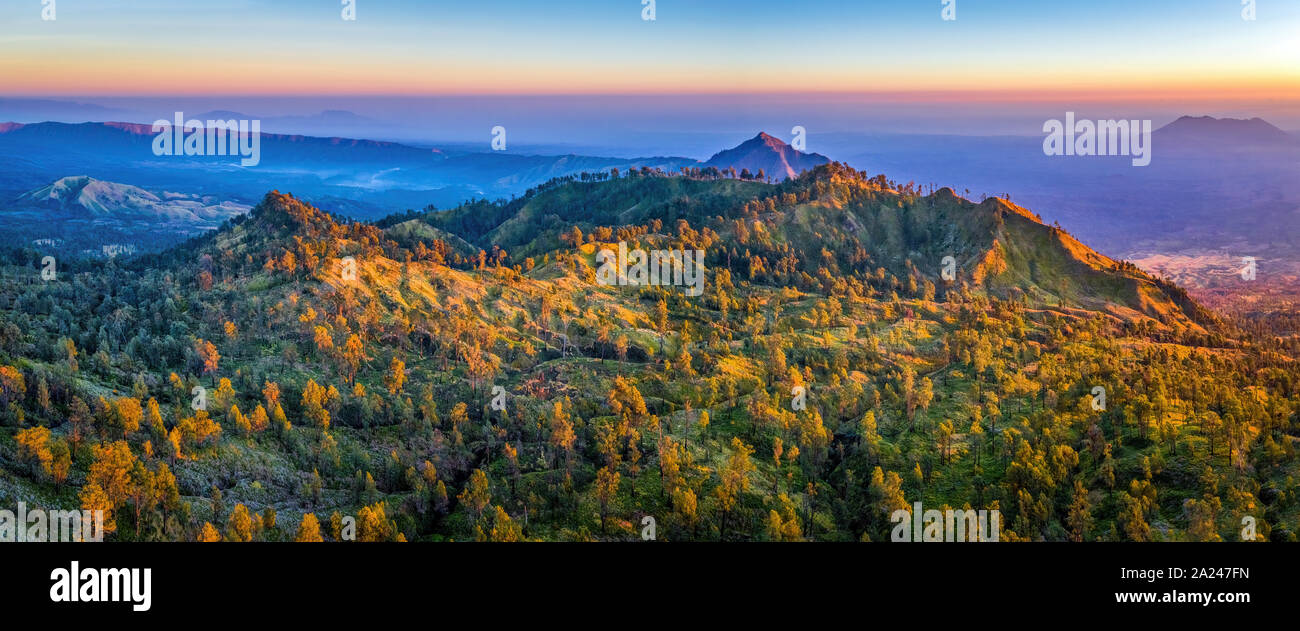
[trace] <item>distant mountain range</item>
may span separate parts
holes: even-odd
[[[100,121],[131,116],[131,112],[117,108],[91,103],[51,99],[2,97],[0,101],[0,119],[22,121],[67,120],[93,120]]]
[[[10,198],[70,175],[83,174],[102,181],[127,183],[149,190],[168,190],[200,195],[216,195],[243,203],[253,203],[269,190],[285,190],[339,213],[367,220],[429,205],[449,207],[471,198],[509,198],[556,177],[580,173],[649,168],[672,172],[706,165],[698,160],[681,157],[614,158],[572,155],[548,156],[492,151],[441,150],[381,141],[261,133],[259,165],[243,168],[234,156],[155,156],[152,145],[156,135],[149,125],[130,123],[94,123],[72,124],[47,122],[34,124],[0,123],[0,158],[10,167],[0,175],[0,199]],[[706,166],[758,170],[778,180],[827,161],[826,157],[800,153],[768,135],[758,147],[751,142],[711,158]],[[213,119],[239,117],[239,112],[211,112]]]
[[[289,190],[333,212],[363,219],[374,219],[409,209],[453,205],[477,197],[503,198],[519,195],[552,179],[576,174],[647,169],[669,172],[712,167],[733,177],[780,180],[829,161],[825,156],[803,153],[764,133],[705,162],[677,157],[626,159],[571,155],[538,156],[501,152],[447,151],[373,140],[268,134],[260,135],[261,164],[244,169],[233,156],[155,156],[151,148],[155,135],[149,125],[127,123],[39,124],[0,123],[0,155],[11,167],[0,176],[0,224],[27,240],[60,239],[75,244],[75,249],[95,250],[94,233],[73,228],[90,221],[115,244],[125,237],[139,237],[141,251],[168,244],[175,238],[210,229],[251,207],[250,203],[271,190]],[[209,112],[201,120],[240,118],[239,112]]]
[[[322,136],[342,135],[387,138],[402,128],[387,121],[363,116],[351,111],[339,109],[328,109],[312,114],[286,115],[259,115],[225,109],[216,109],[185,117],[200,120],[232,119],[260,120],[264,131],[283,134],[296,134]],[[77,123],[91,121],[95,122],[136,120],[149,121],[157,118],[172,119],[173,110],[156,110],[156,105],[148,106],[142,112],[140,103],[126,107],[110,107],[93,103],[48,99],[0,97],[0,119],[28,123],[51,122]]]
[[[1171,148],[1182,149],[1196,147],[1215,149],[1267,146],[1283,147],[1290,146],[1300,146],[1300,139],[1258,117],[1249,119],[1216,118],[1209,116],[1183,116],[1153,132],[1153,142],[1165,149]]]
[[[831,161],[825,154],[800,152],[774,136],[762,132],[703,161],[684,157],[615,158],[578,155],[527,155],[519,152],[420,147],[385,141],[262,133],[260,165],[243,169],[236,158],[153,156],[151,127],[133,123],[0,123],[0,226],[9,244],[58,239],[74,250],[97,251],[101,243],[130,243],[145,252],[213,227],[253,205],[269,190],[285,191],[338,215],[370,220],[425,207],[450,208],[473,198],[510,199],[556,178],[578,174],[647,169],[669,171],[718,169],[726,177],[779,180]],[[1034,207],[1110,257],[1135,261],[1199,286],[1198,279],[1219,270],[1200,263],[1254,256],[1267,261],[1268,279],[1300,271],[1300,195],[1293,183],[1300,168],[1300,141],[1264,120],[1184,116],[1154,131],[1152,165],[1134,169],[1127,160],[1101,157],[1055,160],[1042,154],[1040,137],[880,136],[816,137],[817,148],[857,168],[889,173],[901,182],[953,181],[976,199],[1012,192],[1016,202]],[[195,118],[243,118],[240,112],[213,111]]]
[[[817,137],[817,150],[858,168],[887,173],[896,180],[948,184],[975,197],[1009,194],[1016,203],[1035,208],[1048,223],[1058,222],[1084,241],[1111,257],[1136,260],[1154,253],[1184,252],[1194,259],[1207,250],[1237,257],[1253,256],[1300,261],[1300,189],[1294,184],[1300,171],[1300,140],[1264,120],[1184,116],[1153,131],[1151,163],[1148,167],[1134,167],[1127,157],[1059,157],[1043,155],[1043,136],[982,136],[871,134],[842,134]]]

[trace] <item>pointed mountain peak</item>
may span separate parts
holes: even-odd
[[[706,165],[723,169],[734,168],[738,171],[747,170],[756,175],[761,170],[766,178],[783,179],[796,177],[802,172],[823,164],[830,163],[830,159],[819,154],[801,152],[780,139],[765,132],[760,132],[754,137],[733,148],[719,152],[707,161]]]

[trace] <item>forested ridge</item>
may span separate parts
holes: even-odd
[[[272,192],[249,214],[159,255],[60,263],[57,279],[42,280],[41,252],[10,250],[0,282],[0,504],[106,510],[111,540],[339,540],[350,516],[359,540],[640,540],[645,516],[654,517],[658,540],[889,540],[891,511],[924,507],[999,509],[1003,540],[1239,540],[1245,516],[1257,520],[1259,538],[1288,542],[1300,525],[1295,449],[1300,391],[1296,341],[1219,318],[1171,283],[1094,251],[1005,199],[964,200],[948,189],[926,191],[831,163],[779,184],[712,168],[669,174],[647,169],[559,178],[518,198],[398,216],[372,224],[341,220],[286,194]],[[704,295],[691,298],[679,287],[609,287],[596,282],[596,252],[621,242],[640,248],[703,250],[707,266]]]

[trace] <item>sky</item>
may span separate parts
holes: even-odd
[[[1229,87],[1251,95],[1295,95],[1300,89],[1300,3],[1290,0],[1258,0],[1255,21],[1242,20],[1240,0],[956,0],[956,20],[942,20],[943,0],[656,0],[655,21],[642,20],[642,0],[356,0],[356,21],[343,21],[341,0],[134,0],[128,3],[87,0],[55,0],[55,20],[42,21],[42,0],[4,0],[0,2],[0,83],[9,94],[409,94],[1012,90],[1030,93],[1083,90],[1210,93]]]
[[[540,107],[552,117],[602,107],[574,95],[641,96],[640,104],[694,116],[712,107],[750,109],[812,101],[822,111],[840,112],[832,125],[863,127],[844,117],[857,106],[896,111],[895,122],[922,110],[935,131],[947,131],[942,120],[967,114],[992,121],[1009,106],[1052,111],[1118,104],[1171,117],[1181,112],[1268,115],[1285,127],[1300,129],[1300,0],[1257,0],[1254,20],[1243,20],[1243,0],[955,0],[956,20],[943,20],[944,0],[655,0],[655,20],[643,20],[643,0],[355,0],[355,21],[341,19],[346,0],[137,0],[0,0],[0,97],[62,97],[123,99],[216,97],[212,109],[232,109],[255,98],[269,110],[258,115],[304,113],[381,96],[407,105],[455,95],[461,105],[508,95],[568,95],[565,99],[510,100],[516,110]],[[984,131],[1010,133],[1020,127],[989,123]],[[54,20],[42,20],[46,2],[54,2]],[[774,121],[781,128],[793,115]]]

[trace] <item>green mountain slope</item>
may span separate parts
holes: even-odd
[[[482,202],[380,225],[347,222],[278,192],[222,229],[155,256],[63,266],[57,278],[40,281],[38,260],[10,259],[0,284],[0,503],[103,507],[114,516],[113,540],[311,539],[312,514],[326,540],[344,536],[332,526],[353,515],[360,539],[610,540],[638,538],[642,518],[654,516],[663,540],[888,540],[893,511],[924,505],[1000,510],[1003,540],[1212,540],[1238,537],[1243,514],[1259,518],[1261,539],[1294,539],[1300,508],[1294,500],[1300,386],[1293,345],[1243,334],[1208,315],[1172,286],[1098,254],[1005,200],[966,201],[945,189],[927,193],[828,164],[781,184],[641,171],[560,179],[509,202]],[[598,283],[597,251],[623,242],[634,248],[703,250],[707,269],[703,296],[676,286],[630,287]],[[956,278],[941,274],[950,255]]]
[[[647,175],[597,182],[570,181],[508,203],[471,205],[423,218],[431,225],[458,235],[481,248],[501,247],[519,259],[563,248],[561,237],[576,226],[586,234],[601,228],[658,224],[649,234],[671,231],[678,221],[715,230],[718,239],[708,257],[712,264],[734,260],[744,254],[791,260],[798,271],[816,277],[823,266],[833,275],[871,276],[880,268],[899,278],[931,281],[943,290],[944,257],[954,257],[954,280],[1004,296],[1023,296],[1032,304],[1068,305],[1127,319],[1147,317],[1175,325],[1197,327],[1213,319],[1180,289],[1089,249],[1061,229],[1044,225],[1031,212],[995,197],[976,203],[961,198],[945,187],[926,196],[892,189],[890,184],[837,165],[825,165],[781,185],[729,179],[708,180]],[[791,281],[793,274],[770,276],[769,280]]]

